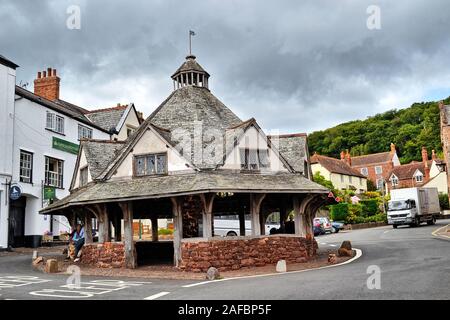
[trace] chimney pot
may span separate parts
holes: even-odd
[[[48,68],[46,70],[38,72],[38,76],[34,81],[34,94],[52,101],[59,99],[60,78],[56,76],[56,69]]]
[[[396,147],[394,143],[391,143],[390,145],[391,153],[396,153]]]
[[[434,148],[432,151],[432,160],[436,160],[437,159],[436,154]]]

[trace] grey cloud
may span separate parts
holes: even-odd
[[[36,71],[51,66],[60,70],[65,99],[88,106],[106,106],[121,102],[134,101],[148,115],[171,91],[170,75],[182,62],[187,52],[187,33],[189,29],[195,30],[194,51],[203,67],[211,73],[211,87],[214,94],[243,118],[255,117],[264,128],[277,128],[285,132],[314,130],[331,126],[340,122],[360,118],[392,108],[405,107],[433,89],[436,84],[436,77],[449,78],[448,55],[450,51],[450,21],[446,16],[450,6],[447,0],[415,1],[335,1],[329,0],[311,1],[171,1],[4,1],[0,2],[0,33],[1,53],[19,64],[18,78],[32,83]],[[80,4],[82,17],[82,30],[69,30],[65,27],[66,9],[71,4]],[[382,30],[371,31],[366,28],[366,8],[373,3],[381,7]],[[430,66],[428,74],[425,64]],[[443,87],[450,88],[450,82]]]

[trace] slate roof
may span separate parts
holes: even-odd
[[[379,163],[391,162],[393,154],[390,152],[381,152],[383,153],[378,153],[360,156],[357,156],[351,157],[351,162],[352,166],[360,166],[369,165]]]
[[[81,142],[81,146],[85,153],[92,179],[96,179],[105,169],[108,165],[118,154],[120,150],[124,147],[125,143],[120,141],[100,140],[86,140]]]
[[[15,86],[15,93],[20,96],[53,110],[62,114],[70,117],[90,126],[106,132],[106,130],[94,123],[89,120],[85,115],[86,109],[80,107],[60,99],[53,101],[47,99],[39,96],[19,86]]]
[[[115,107],[89,111],[86,113],[86,117],[91,121],[97,125],[105,130],[109,131],[112,129],[118,129],[117,127],[123,115],[129,106],[126,105],[122,105]]]
[[[303,133],[298,134],[289,134],[285,135],[269,136],[273,143],[278,138],[278,146],[276,146],[281,155],[283,156],[296,172],[304,173],[305,163],[308,159],[307,140],[307,135]]]
[[[125,180],[111,180],[104,182],[91,183],[84,188],[77,189],[71,194],[40,211],[42,215],[71,206],[121,200],[135,200],[145,198],[155,198],[209,192],[255,192],[265,192],[308,193],[318,193],[327,194],[329,190],[299,174],[243,174],[237,174],[224,171],[206,171],[195,173],[145,177]]]
[[[390,172],[388,177],[390,178],[392,174],[396,174],[395,175],[399,180],[403,180],[412,179],[416,170],[420,170],[422,174],[426,175],[425,174],[425,166],[423,162],[411,162],[411,163],[398,166],[395,166]],[[432,161],[430,159],[428,162],[428,168],[431,168]]]
[[[336,173],[351,176],[361,177],[366,179],[367,177],[363,175],[357,170],[356,170],[351,167],[345,162],[341,160],[321,155],[315,154],[311,158],[311,164],[318,163],[330,172],[332,173]]]
[[[151,114],[147,120],[159,127],[167,129],[173,133],[176,130],[185,130],[191,137],[191,155],[184,155],[194,162],[194,124],[201,122],[201,129],[203,133],[208,132],[217,132],[217,130],[223,134],[225,134],[226,129],[238,125],[242,123],[241,119],[237,116],[211,93],[207,88],[195,86],[187,86],[176,90]],[[209,141],[203,138],[203,149],[219,142],[215,140]],[[202,168],[211,168],[216,165],[205,161],[198,165]],[[179,142],[174,139],[174,143]]]
[[[190,55],[186,57],[186,61],[180,66],[172,76],[172,79],[176,77],[178,74],[182,72],[195,71],[206,74],[209,78],[209,74],[203,69],[199,63],[195,60],[197,58],[193,55]]]

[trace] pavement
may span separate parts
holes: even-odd
[[[31,267],[31,255],[6,255],[0,257],[0,299],[58,299],[81,300],[92,299],[107,300],[124,299],[129,300],[182,299],[197,300],[213,299],[236,300],[246,299],[253,300],[324,299],[450,299],[450,242],[447,238],[435,236],[450,223],[448,220],[438,220],[435,226],[423,225],[419,228],[401,227],[394,229],[390,226],[350,231],[316,237],[320,249],[337,248],[343,240],[350,240],[353,246],[363,251],[361,257],[347,264],[328,268],[264,276],[238,278],[221,281],[173,280],[161,279],[82,276],[79,284],[76,276],[42,274]]]

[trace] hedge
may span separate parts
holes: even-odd
[[[366,199],[364,200],[360,200],[359,202],[362,206],[362,215],[365,216],[373,216],[379,213],[378,199]]]
[[[349,204],[347,203],[339,203],[335,205],[332,205],[331,207],[330,216],[333,221],[345,221],[347,218],[348,213],[349,209],[348,210]]]

